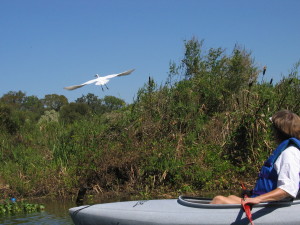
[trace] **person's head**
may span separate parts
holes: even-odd
[[[288,110],[284,110],[277,112],[271,117],[271,121],[272,121],[274,127],[275,135],[276,140],[280,142],[292,137],[294,137],[298,139],[300,139],[300,117],[296,114]]]

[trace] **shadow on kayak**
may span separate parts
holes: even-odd
[[[268,208],[263,208],[253,213],[252,214],[252,218],[254,221],[259,218],[266,215],[271,213],[277,209],[278,208],[270,207]],[[236,222],[231,223],[231,225],[248,225],[249,223],[249,219],[246,217],[242,218],[244,214],[244,210],[241,208],[239,212],[235,221]]]

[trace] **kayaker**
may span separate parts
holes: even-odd
[[[257,204],[262,202],[266,202],[284,200],[291,200],[297,197],[299,191],[300,157],[300,117],[288,110],[283,110],[274,114],[270,119],[272,123],[273,130],[275,141],[279,144],[269,158],[265,163],[262,168],[253,191],[253,194],[248,198],[243,199],[250,204]],[[235,195],[225,196],[218,195],[213,198],[211,204],[241,204],[241,198]]]

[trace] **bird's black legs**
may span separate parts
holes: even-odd
[[[105,86],[107,90],[109,90],[108,86],[105,84],[104,85]],[[104,91],[103,85],[102,84],[101,87],[102,91]]]

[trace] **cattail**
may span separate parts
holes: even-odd
[[[265,75],[267,67],[265,65],[263,68],[263,75]]]
[[[273,78],[271,78],[270,83],[271,85],[273,81]]]

